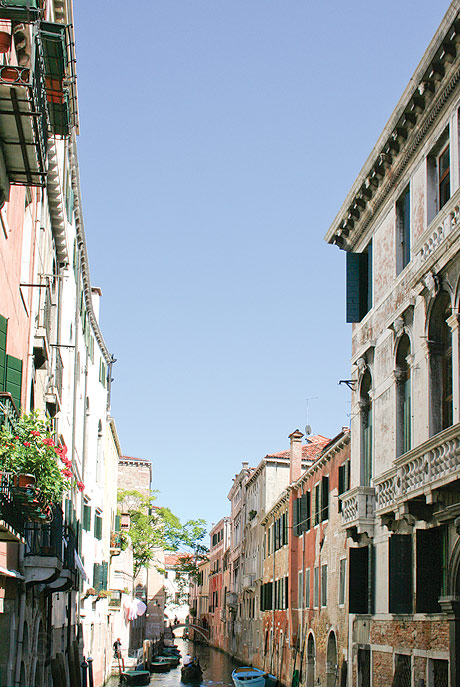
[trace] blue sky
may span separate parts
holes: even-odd
[[[313,431],[333,438],[349,422],[350,394],[337,380],[349,377],[351,325],[345,325],[345,254],[325,243],[323,237],[398,100],[449,5],[425,0],[390,0],[378,5],[360,0],[316,2],[301,0],[140,0],[132,4],[117,0],[82,0],[75,5],[80,122],[79,151],[85,221],[93,284],[102,287],[101,322],[107,344],[116,357],[112,408],[124,453],[152,460],[159,505],[167,505],[183,519],[202,517],[211,523],[230,513],[227,493],[244,460],[255,466],[267,453],[288,448],[288,433],[309,423]]]

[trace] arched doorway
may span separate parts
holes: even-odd
[[[314,687],[315,683],[315,643],[314,639],[313,634],[310,633],[308,638],[307,645],[307,660],[306,683],[306,687]]]
[[[331,631],[329,635],[327,647],[326,662],[326,687],[336,687],[337,681],[337,671],[338,667],[337,662],[337,646],[336,637],[334,631]]]

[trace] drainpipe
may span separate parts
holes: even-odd
[[[22,581],[18,583],[18,589],[20,593],[19,606],[19,613],[18,632],[16,652],[16,659],[14,683],[15,687],[19,685],[20,681],[21,665],[24,635],[25,614],[26,602],[26,593],[25,582]],[[19,550],[19,568],[22,572],[24,568],[24,545],[20,543]]]

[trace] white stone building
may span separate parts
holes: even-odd
[[[353,322],[352,338],[351,489],[343,498],[343,522],[353,543],[349,553],[349,656],[352,666],[348,684],[377,687],[390,684],[459,685],[460,681],[459,645],[460,557],[459,519],[460,513],[460,402],[459,335],[460,267],[460,167],[459,142],[460,77],[460,2],[452,4],[327,234],[326,239],[347,252],[347,320]]]

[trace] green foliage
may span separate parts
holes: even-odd
[[[129,536],[132,541],[134,565],[134,576],[138,574],[142,567],[148,567],[155,558],[155,550],[160,549],[171,552],[186,548],[194,552],[206,549],[200,544],[206,534],[206,522],[201,519],[188,521],[184,523],[168,508],[154,506],[157,491],[150,491],[147,495],[136,490],[118,490],[118,500],[122,512],[129,513],[130,517],[130,523]]]
[[[35,478],[35,485],[47,503],[61,503],[64,494],[72,485],[72,477],[71,462],[67,457],[67,448],[55,443],[51,429],[47,421],[40,420],[36,411],[22,416],[17,423],[14,432],[9,431],[5,426],[0,429],[0,471],[16,474],[32,474]],[[80,490],[84,488],[83,483],[75,483]]]

